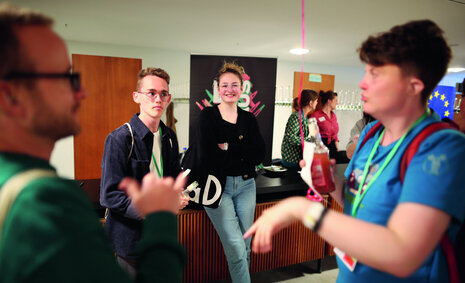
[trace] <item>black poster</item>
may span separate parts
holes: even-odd
[[[260,130],[266,144],[266,155],[263,164],[268,165],[271,163],[275,95],[277,58],[238,57],[224,56],[191,55],[190,82],[190,117],[189,122],[190,126],[189,137],[190,142],[193,140],[198,119],[201,109],[211,105],[220,103],[216,82],[214,80],[218,71],[225,62],[234,62],[239,65],[244,67],[245,73],[243,76],[243,92],[237,106],[252,113],[256,116]]]

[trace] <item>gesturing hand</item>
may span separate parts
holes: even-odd
[[[272,236],[284,228],[301,219],[310,205],[312,205],[310,201],[303,197],[291,197],[280,202],[274,206],[266,210],[262,214],[244,235],[245,239],[255,234],[252,244],[252,250],[256,253],[263,253],[271,251],[272,247]]]
[[[129,178],[124,178],[119,185],[119,189],[125,190],[132,202],[136,210],[144,217],[148,214],[159,211],[168,211],[177,214],[179,207],[179,202],[180,194],[185,186],[186,178],[181,174],[174,180],[170,177],[158,179],[151,173],[149,173],[142,179],[142,187],[135,179]]]

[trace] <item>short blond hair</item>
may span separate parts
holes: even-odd
[[[22,27],[35,25],[49,27],[53,26],[53,19],[38,12],[27,8],[19,7],[6,3],[1,3],[0,6],[0,78],[1,78],[10,73],[15,72],[26,71],[30,72],[34,67],[34,63],[29,59],[28,54],[25,54],[23,49],[16,34],[16,29]]]
[[[165,80],[169,86],[170,81],[170,77],[168,73],[164,70],[160,68],[159,68],[148,67],[139,71],[137,85],[136,87],[138,91],[139,90],[142,79],[147,76],[156,76],[161,78]]]

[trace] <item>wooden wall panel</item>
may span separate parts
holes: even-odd
[[[187,210],[181,211],[178,215],[178,240],[184,246],[187,251],[188,255],[187,263],[184,272],[184,282],[208,282],[216,280],[223,280],[229,278],[229,272],[223,249],[219,237],[204,210]],[[277,233],[273,238],[273,247],[271,252],[264,254],[258,254],[252,253],[251,258],[251,272],[258,272],[309,261],[324,258],[325,244],[324,240],[305,227],[300,223],[296,223]],[[259,217],[264,210],[274,205],[276,202],[256,204],[255,219]]]
[[[184,247],[187,251],[188,259],[184,271],[184,282],[188,282],[192,283],[199,282],[209,282],[215,280],[222,280],[229,277],[229,273],[226,260],[220,240],[212,224],[204,210],[188,210],[186,211],[180,211],[178,215],[178,240]]]
[[[335,76],[333,75],[321,74],[313,73],[311,74],[321,75],[321,83],[319,82],[313,82],[309,81],[310,73],[303,72],[303,76],[302,85],[302,89],[310,89],[314,90],[318,92],[321,90],[325,91],[330,90],[334,90],[334,86]],[[301,72],[294,72],[294,79],[293,98],[298,97],[301,77]]]
[[[329,198],[329,202],[328,207],[333,210],[342,214],[343,212],[343,207],[336,202],[338,201],[334,200],[330,195]],[[329,243],[325,242],[326,243],[325,250],[325,255],[332,256],[336,255],[335,254],[333,250],[334,246],[330,245]]]
[[[273,247],[271,252],[264,254],[258,254],[252,253],[251,260],[251,272],[258,272],[282,267],[308,261],[319,259],[324,257],[324,240],[303,225],[299,222],[297,222],[277,233],[273,238]],[[255,219],[259,217],[264,210],[274,205],[276,202],[271,203],[257,204],[255,215]]]
[[[101,176],[101,163],[103,152],[105,138],[111,131],[128,121],[134,113],[139,112],[139,106],[132,101],[132,93],[136,87],[138,73],[142,67],[142,59],[136,59],[72,54],[73,70],[81,73],[82,85],[87,89],[88,97],[81,103],[80,118],[80,122],[82,126],[82,133],[74,138],[74,151],[75,179],[99,179]]]

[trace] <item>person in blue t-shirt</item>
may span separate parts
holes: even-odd
[[[336,192],[344,195],[344,214],[328,210],[319,202],[312,202],[303,197],[289,198],[265,212],[243,237],[249,237],[254,234],[253,252],[268,252],[272,246],[271,236],[297,219],[336,247],[339,269],[338,282],[448,282],[450,277],[444,253],[439,243],[442,236],[446,233],[453,243],[465,217],[465,176],[462,165],[465,158],[465,135],[456,130],[443,130],[434,133],[422,142],[405,173],[404,181],[400,180],[400,161],[409,142],[426,126],[441,119],[427,108],[427,101],[433,89],[444,75],[452,55],[441,29],[431,20],[419,20],[396,26],[388,31],[368,38],[359,49],[360,58],[366,65],[366,73],[360,84],[362,91],[361,98],[364,103],[363,110],[384,125],[362,148],[359,143],[345,174],[348,180],[341,191]],[[372,122],[361,132],[360,142],[364,139],[367,132],[377,122]]]

